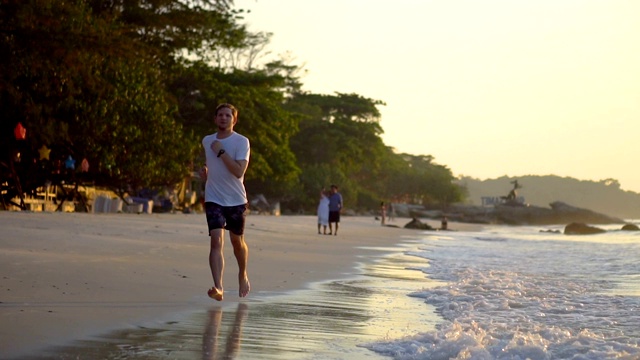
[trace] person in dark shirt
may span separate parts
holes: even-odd
[[[337,235],[340,219],[340,214],[343,207],[342,195],[338,191],[338,185],[331,185],[331,194],[329,198],[329,234]],[[333,229],[333,224],[335,224],[335,232]]]

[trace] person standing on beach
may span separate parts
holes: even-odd
[[[323,227],[323,231],[322,234],[327,235],[327,227],[329,224],[329,203],[330,201],[324,188],[323,188],[320,194],[320,198],[318,207],[317,211],[318,221],[318,234],[321,234],[321,227]]]
[[[201,171],[201,177],[206,180],[205,189],[205,210],[210,238],[210,246],[209,263],[213,279],[214,285],[207,293],[209,297],[219,301],[223,300],[224,291],[223,286],[224,258],[223,253],[225,229],[229,230],[231,243],[238,264],[239,296],[244,298],[250,291],[250,284],[247,273],[248,253],[248,247],[244,238],[244,229],[248,203],[244,181],[244,175],[248,167],[250,152],[250,142],[247,138],[233,130],[238,120],[238,111],[233,105],[225,103],[217,106],[214,117],[217,132],[203,137],[202,144],[205,152],[206,164]]]
[[[334,185],[331,185],[331,194],[329,198],[329,235],[337,235],[340,219],[340,214],[343,206],[342,197],[338,190],[338,186]],[[335,231],[332,230],[332,224],[335,224]]]

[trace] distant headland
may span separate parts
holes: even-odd
[[[449,208],[446,213],[438,210],[426,210],[422,208],[403,204],[393,204],[399,216],[405,216],[413,218],[426,218],[439,219],[445,216],[451,221],[484,224],[509,225],[547,225],[568,224],[574,222],[594,224],[625,224],[624,220],[619,218],[603,214],[587,209],[572,206],[563,202],[558,201],[550,204],[548,208],[528,205],[517,206],[502,204],[492,206],[454,205]]]
[[[487,197],[492,201],[485,201],[484,197],[481,205],[457,204],[449,206],[445,211],[421,210],[416,207],[407,206],[403,209],[402,205],[395,207],[399,213],[412,218],[428,217],[433,218],[441,218],[445,217],[453,221],[484,224],[517,225],[547,225],[577,223],[600,224],[622,224],[626,222],[622,219],[591,210],[570,205],[562,201],[553,201],[546,207],[531,205],[525,202],[525,197],[519,196],[518,191],[524,186],[516,179],[509,182],[512,188],[503,196]]]

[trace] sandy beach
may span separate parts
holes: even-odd
[[[209,241],[203,214],[105,214],[1,212],[0,217],[0,275],[0,351],[3,359],[43,354],[51,347],[137,325],[149,320],[187,311],[205,310],[216,303],[205,295],[212,282],[208,262]],[[304,288],[315,282],[346,277],[354,273],[357,265],[390,246],[395,246],[401,238],[409,239],[417,234],[416,230],[380,226],[379,222],[367,217],[343,217],[338,236],[317,235],[316,216],[271,216],[249,215],[247,219],[246,238],[250,248],[249,272],[252,288],[249,298],[240,300],[237,293],[237,268],[227,236],[225,251],[225,306],[233,306]],[[470,229],[475,225],[449,224],[452,229]],[[393,224],[402,227],[409,219],[397,219]]]

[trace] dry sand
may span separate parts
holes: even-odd
[[[51,346],[121,328],[132,326],[145,320],[192,309],[203,309],[213,301],[205,295],[212,282],[208,264],[209,241],[204,216],[200,214],[107,214],[0,212],[0,354],[3,358],[36,354]],[[353,273],[357,263],[378,250],[373,248],[393,245],[401,238],[417,237],[420,231],[382,226],[371,217],[343,217],[338,236],[317,235],[316,216],[270,216],[248,215],[245,236],[250,249],[249,272],[252,288],[248,299],[303,288],[312,282],[343,278]],[[227,236],[226,245],[225,302],[238,302],[237,267]],[[477,230],[475,225],[449,223],[450,230]],[[396,219],[393,224],[403,226],[409,219]]]

